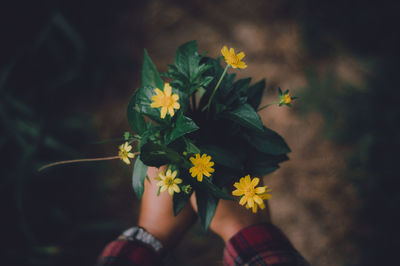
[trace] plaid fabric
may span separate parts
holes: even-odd
[[[273,265],[286,266],[309,265],[305,260],[294,248],[282,232],[275,226],[269,223],[265,223],[248,227],[240,231],[227,242],[224,252],[224,265],[228,266],[239,265]]]
[[[228,266],[239,265],[263,265],[286,266],[296,266],[309,265],[299,253],[294,248],[282,232],[276,227],[269,223],[264,223],[247,227],[239,232],[227,242],[224,252],[224,265]],[[97,266],[154,266],[163,265],[162,260],[152,247],[136,240],[128,240],[121,237],[106,246],[99,258]]]
[[[108,244],[104,249],[97,262],[97,266],[134,266],[138,265],[143,266],[147,266],[162,265],[161,260],[152,247],[149,246],[141,242],[123,239],[118,239]]]

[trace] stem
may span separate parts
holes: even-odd
[[[230,66],[228,63],[222,74],[216,86],[215,87],[213,92],[209,99],[208,103],[207,104],[202,110],[203,111],[207,109],[210,105],[215,94],[220,85],[220,84],[222,81],[224,77],[227,72],[227,71]]]
[[[196,92],[194,92],[191,97],[192,103],[193,113],[196,109],[196,94],[195,96]]]
[[[257,112],[262,110],[270,106],[275,104],[279,104],[279,102],[274,102],[269,104],[268,104],[258,109]]]
[[[48,164],[43,166],[38,169],[38,171],[41,171],[47,168],[54,166],[63,164],[67,164],[81,162],[101,161],[109,160],[118,159],[121,157],[119,156],[112,156],[110,157],[91,158],[86,159],[82,159],[70,160],[60,161]],[[133,154],[136,155],[139,153],[137,152]]]

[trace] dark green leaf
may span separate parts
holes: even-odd
[[[138,199],[141,200],[144,190],[144,181],[147,175],[147,169],[148,167],[141,161],[139,157],[137,157],[135,162],[133,170],[132,179],[132,185],[135,193]]]
[[[182,112],[178,112],[177,119],[174,126],[173,125],[172,129],[166,138],[166,144],[168,144],[171,142],[188,133],[198,130],[199,128],[194,122],[193,120],[185,116],[184,116]]]
[[[227,192],[217,186],[211,182],[209,178],[205,177],[204,176],[202,183],[201,181],[200,186],[205,187],[207,187],[207,190],[213,194],[216,197],[224,199],[233,200],[233,197],[226,193]]]
[[[214,215],[218,202],[219,199],[211,194],[203,190],[199,189],[196,192],[196,198],[198,209],[198,215],[202,226],[204,230],[207,230]]]
[[[188,194],[186,194],[182,191],[179,193],[174,193],[173,200],[173,205],[174,215],[176,216],[185,206],[189,201],[192,193]]]
[[[135,94],[133,98],[134,104],[135,104],[134,109],[139,112],[148,116],[152,119],[160,123],[167,123],[167,119],[162,119],[160,116],[160,109],[162,108],[153,108],[150,106],[152,102],[152,96],[155,95],[153,86],[146,86],[138,89]],[[168,118],[168,114],[167,117],[165,118]]]
[[[127,110],[127,115],[129,124],[133,131],[138,134],[141,135],[146,129],[147,128],[146,123],[142,115],[134,108],[135,106],[135,97],[131,97]]]
[[[243,176],[242,172],[241,171],[233,170],[230,168],[219,166],[213,176],[213,182],[219,187],[223,187],[229,184],[232,180],[237,179]]]
[[[211,156],[212,160],[213,161],[224,166],[235,169],[243,169],[243,165],[241,159],[242,159],[240,155],[235,152],[232,152],[232,150],[227,150],[221,147],[217,146],[208,145],[204,145],[199,147],[203,154],[204,153]]]
[[[254,84],[247,89],[247,91],[248,103],[255,109],[257,109],[261,102],[261,101],[265,87],[265,79],[262,80]]]
[[[263,133],[255,132],[250,132],[248,135],[246,134],[243,135],[246,139],[250,145],[251,145],[261,152],[276,155],[285,154],[291,151],[283,138],[278,134],[274,131],[265,127]]]
[[[182,158],[178,153],[171,149],[163,145],[158,144],[151,142],[147,142],[147,143],[143,145],[141,149],[141,153],[140,157],[143,162],[147,165],[152,166],[159,167],[166,164],[179,164],[180,161],[181,163]]]
[[[280,163],[289,159],[286,155],[271,155],[265,154],[258,152],[253,152],[246,165],[246,169],[249,169],[249,172],[254,175],[264,175],[272,172],[279,168],[279,163]]]
[[[198,53],[197,42],[195,41],[190,41],[182,45],[177,49],[175,57],[175,64],[181,73],[185,73],[188,78],[189,78],[193,77],[197,70],[199,66],[199,63],[201,58]]]
[[[243,126],[251,129],[256,130],[262,133],[263,131],[263,127],[262,122],[259,116],[252,106],[249,105],[249,104],[245,104],[240,106],[236,109],[231,111],[222,113],[221,116],[225,117]]]
[[[225,93],[228,93],[228,95],[222,95],[226,106],[230,106],[232,104],[241,105],[247,102],[247,96],[244,96],[251,81],[251,78],[244,78],[246,79],[241,79],[237,81],[233,84],[232,88],[229,92],[227,89]],[[243,98],[243,100],[240,99]]]
[[[147,50],[144,50],[144,57],[142,69],[142,87],[147,86],[152,86],[161,90],[164,88],[164,81],[162,80],[160,75],[148,54]]]
[[[186,146],[186,152],[190,154],[195,154],[200,153],[200,149],[195,145],[190,140],[186,138],[184,138],[184,139]]]

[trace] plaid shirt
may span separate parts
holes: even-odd
[[[224,265],[229,266],[238,265],[271,265],[280,266],[309,265],[305,260],[294,248],[290,242],[282,232],[276,227],[268,222],[263,224],[253,225],[243,229],[230,239],[226,244],[224,252]],[[125,266],[139,265],[147,266],[162,265],[162,259],[157,254],[152,247],[138,241],[127,240],[123,238],[119,238],[106,246],[99,258],[97,266]]]

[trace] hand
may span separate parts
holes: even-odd
[[[172,197],[166,191],[157,196],[158,190],[158,186],[156,186],[157,181],[154,179],[160,171],[165,171],[166,167],[157,168],[153,167],[149,167],[147,173],[151,183],[146,179],[144,183],[144,193],[141,202],[141,209],[139,215],[138,225],[142,227],[162,242],[165,248],[170,248],[176,245],[176,244],[183,235],[195,221],[197,217],[190,204],[186,205],[177,216],[174,217]]]
[[[210,229],[222,238],[226,242],[237,233],[244,228],[252,225],[270,221],[270,215],[268,203],[266,200],[265,202],[266,207],[263,211],[259,209],[257,213],[253,213],[251,209],[247,209],[236,201],[220,199],[214,216],[210,224]],[[191,198],[191,204],[194,210],[197,212],[197,206],[194,193]]]

